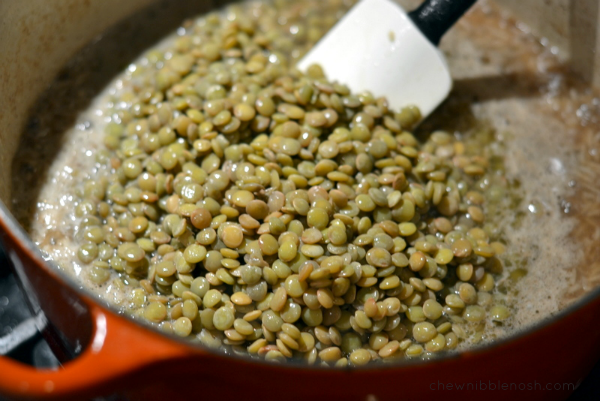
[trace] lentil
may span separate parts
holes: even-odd
[[[362,365],[378,359],[405,355],[409,357],[456,348],[470,324],[481,325],[487,316],[498,322],[511,318],[506,305],[492,305],[496,256],[507,251],[500,242],[489,242],[485,200],[476,181],[486,173],[486,163],[457,151],[460,160],[446,150],[466,146],[452,135],[437,131],[422,145],[408,130],[421,116],[413,106],[394,113],[369,93],[355,95],[342,85],[328,83],[319,66],[311,67],[306,76],[291,70],[297,56],[277,32],[280,22],[254,12],[242,17],[238,4],[228,17],[213,14],[209,28],[202,24],[190,26],[179,40],[191,43],[173,48],[171,60],[159,63],[146,59],[123,83],[125,89],[113,104],[130,104],[128,118],[114,119],[107,128],[105,143],[112,163],[111,185],[91,181],[84,185],[78,214],[87,219],[77,256],[94,282],[101,284],[118,275],[136,289],[132,313],[183,337],[193,336],[208,347],[246,347],[248,352],[276,362],[297,355],[334,366]],[[310,17],[298,22],[298,30],[312,30],[312,44],[334,21],[309,26]],[[196,35],[204,44],[193,50]],[[289,39],[300,47],[299,39]]]

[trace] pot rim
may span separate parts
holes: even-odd
[[[53,260],[45,260],[40,250],[33,242],[23,228],[12,215],[4,203],[0,199],[0,228],[6,229],[6,234],[12,236],[13,238],[36,264],[38,268],[43,268],[80,296],[87,298],[108,311],[125,319],[144,329],[160,334],[165,341],[174,341],[187,347],[191,350],[200,350],[218,357],[228,358],[233,361],[240,360],[250,363],[265,364],[271,366],[274,364],[261,359],[255,360],[242,356],[226,354],[202,345],[192,343],[184,339],[169,335],[156,328],[125,313],[108,301],[100,298],[90,290],[84,287],[73,277],[58,267]],[[351,368],[355,370],[395,369],[444,362],[461,358],[467,355],[482,354],[492,352],[551,326],[571,314],[581,309],[600,297],[600,286],[597,286],[589,292],[555,314],[548,316],[533,324],[508,336],[479,345],[474,346],[462,351],[453,351],[444,353],[426,360],[404,360],[386,365],[377,364]],[[277,366],[286,368],[321,371],[338,370],[334,368],[310,365],[300,362],[290,361]]]

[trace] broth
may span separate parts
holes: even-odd
[[[419,128],[423,133],[431,132],[433,127],[454,130],[468,138],[479,135],[493,135],[496,146],[502,149],[508,196],[498,201],[496,209],[487,211],[499,226],[508,251],[504,258],[505,269],[496,279],[495,296],[513,307],[513,316],[502,325],[489,321],[483,336],[472,336],[461,343],[459,349],[512,334],[556,313],[598,284],[600,275],[594,243],[599,234],[599,213],[594,211],[599,199],[593,181],[598,175],[598,147],[600,101],[563,71],[554,49],[545,47],[499,10],[485,2],[467,15],[442,41],[441,48],[446,54],[456,84],[452,96]],[[89,281],[76,257],[78,243],[75,239],[79,219],[73,215],[78,203],[71,193],[88,172],[99,173],[94,151],[103,147],[103,135],[106,117],[102,112],[108,99],[119,87],[119,77],[99,94],[66,133],[60,151],[49,160],[37,154],[32,158],[30,144],[33,138],[37,141],[47,132],[38,124],[25,135],[14,165],[15,179],[13,186],[15,215],[29,230],[33,239],[48,258],[81,281],[82,285],[121,308],[127,309],[131,288],[116,289],[113,280],[99,287]],[[38,194],[30,188],[38,173],[48,168],[48,178]],[[53,116],[54,109],[43,105],[37,116],[42,123]],[[76,75],[61,84],[68,86],[77,83]],[[482,183],[482,189],[493,193],[493,184]],[[21,171],[31,178],[23,181]],[[37,208],[34,215],[27,205]],[[32,165],[32,160],[39,160],[39,165]]]

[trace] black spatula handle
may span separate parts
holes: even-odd
[[[450,27],[454,25],[457,20],[477,1],[475,0],[426,0],[421,6],[408,14],[415,24],[421,31],[433,44],[437,46],[441,38]]]

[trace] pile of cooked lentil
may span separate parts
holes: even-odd
[[[421,118],[414,106],[392,111],[385,100],[367,92],[354,94],[343,83],[329,82],[318,65],[303,73],[293,68],[296,61],[334,22],[347,5],[334,1],[291,2],[279,1],[272,5],[261,3],[238,4],[185,24],[169,46],[151,51],[131,67],[107,107],[111,122],[106,125],[105,148],[96,157],[109,173],[104,177],[90,177],[80,188],[76,214],[81,218],[78,257],[86,273],[95,284],[113,283],[130,288],[129,312],[168,332],[224,351],[277,361],[295,358],[336,367],[427,356],[440,351],[454,349],[463,341],[482,334],[486,324],[508,320],[509,310],[492,296],[504,246],[491,240],[485,225],[485,197],[476,184],[486,177],[489,161],[451,133],[435,130],[421,142],[411,131]]]

